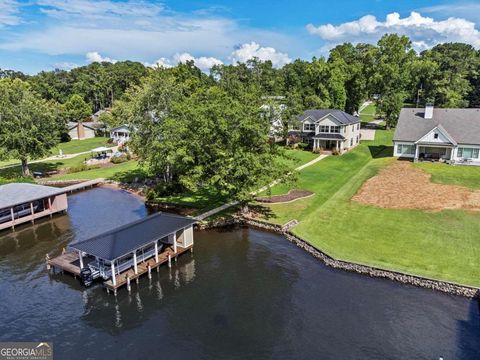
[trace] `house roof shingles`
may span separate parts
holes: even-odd
[[[460,144],[469,144],[471,145],[480,144],[480,109],[434,109],[432,119],[424,119],[424,109],[414,108],[403,108],[400,113],[398,122],[393,140],[396,141],[402,141],[413,142],[417,141],[439,125],[441,130],[443,128],[454,141]]]
[[[35,201],[41,199],[65,193],[64,189],[47,186],[25,183],[12,183],[0,186],[0,209],[10,208],[18,205]]]
[[[307,118],[310,117],[317,121],[329,115],[333,116],[336,119],[343,125],[347,125],[359,123],[360,119],[343,111],[334,109],[318,109],[314,110],[306,110],[303,114],[298,116],[298,120],[303,121]]]
[[[110,261],[117,259],[166,236],[179,230],[194,224],[197,220],[173,214],[168,214],[161,212],[111,230],[88,239],[71,244],[70,248]]]

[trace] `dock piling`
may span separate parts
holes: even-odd
[[[46,267],[48,271],[49,269],[50,271],[51,267],[49,260],[50,260],[48,253],[47,253],[45,258],[46,262]]]
[[[151,279],[152,278],[151,273],[151,267],[152,266],[148,265],[148,278]]]
[[[127,289],[130,294],[131,291],[131,283],[130,278],[131,277],[127,276]]]
[[[168,258],[168,267],[171,268],[171,256],[169,253]]]

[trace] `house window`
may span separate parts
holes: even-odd
[[[329,126],[322,125],[320,126],[319,127],[319,132],[324,133],[328,133],[329,131]]]
[[[457,157],[462,158],[469,158],[478,159],[479,157],[479,149],[477,148],[471,148],[459,147],[457,153]]]
[[[438,139],[439,136],[438,133],[434,133],[434,139]]]
[[[354,124],[353,126],[352,124],[352,132],[354,132],[355,128]]]
[[[400,155],[414,155],[415,153],[415,146],[413,145],[401,144],[397,144],[397,154]]]
[[[304,126],[304,131],[315,131],[315,124],[313,124],[305,123]]]
[[[340,127],[338,126],[330,126],[330,132],[333,133],[340,133]]]
[[[353,138],[351,138],[350,141],[350,146],[353,146]]]
[[[356,139],[356,140],[357,145],[359,141],[359,137],[357,134]]]
[[[358,123],[357,126],[357,130],[361,129],[360,128],[360,123]]]

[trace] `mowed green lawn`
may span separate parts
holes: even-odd
[[[79,140],[72,140],[68,142],[58,144],[56,147],[52,148],[50,152],[50,156],[55,155],[59,155],[60,148],[64,155],[71,154],[75,154],[85,152],[102,146],[109,147],[115,146],[108,143],[109,138],[105,137],[96,137],[91,139]],[[9,159],[11,160],[0,161],[0,168],[11,165],[20,163],[19,159]]]
[[[390,143],[392,132],[378,130],[375,142],[364,142],[354,150],[340,157],[332,156],[299,173],[299,182],[295,187],[312,191],[317,194],[313,197],[288,204],[269,205],[266,217],[273,222],[282,224],[294,218],[300,220],[300,224],[293,228],[293,232],[323,251],[336,258],[424,276],[428,277],[476,286],[480,286],[480,236],[480,213],[464,211],[452,211],[430,212],[410,210],[383,209],[352,202],[351,198],[365,181],[396,160],[391,157],[391,147],[381,147]],[[461,178],[464,185],[468,183],[473,184],[471,172],[464,167],[442,166],[429,171],[436,174],[435,181],[450,183],[452,178]],[[275,187],[273,193],[285,193],[288,189],[284,186]]]
[[[104,147],[111,147],[115,145],[108,143],[109,138],[105,137],[96,137],[91,139],[79,140],[72,140],[68,142],[58,144],[58,145],[50,151],[54,155],[58,155],[60,148],[64,154],[75,154],[88,151],[98,147],[106,146]]]
[[[432,182],[439,183],[462,186],[474,189],[480,189],[480,167],[474,166],[460,166],[462,165],[453,166],[446,164],[420,163],[416,163],[414,166],[423,170],[430,174]]]

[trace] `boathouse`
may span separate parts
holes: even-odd
[[[67,210],[68,205],[66,189],[27,183],[13,183],[0,186],[0,230],[9,228],[13,229],[16,225],[27,222],[33,222],[39,218]]]
[[[69,252],[51,260],[49,264],[78,275],[83,277],[83,273],[86,269],[91,276],[92,281],[97,278],[103,278],[105,287],[114,291],[121,286],[130,284],[130,280],[137,279],[144,274],[166,262],[170,265],[172,259],[193,247],[193,226],[197,221],[191,218],[160,212],[93,237],[70,245]]]

